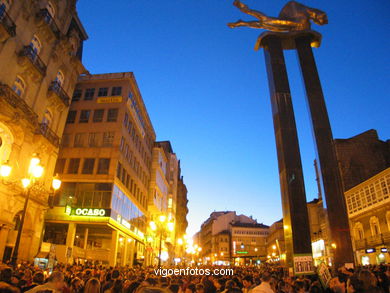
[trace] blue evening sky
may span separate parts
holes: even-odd
[[[181,162],[183,176],[188,189],[189,207],[189,234],[194,234],[213,210],[233,210],[255,218],[268,226],[282,217],[276,151],[269,93],[263,51],[255,52],[253,48],[260,30],[245,28],[229,29],[226,24],[240,19],[253,20],[250,16],[242,13],[232,5],[233,0],[138,0],[90,1],[82,0],[77,3],[78,12],[90,39],[85,42],[83,62],[92,74],[129,71],[134,73],[159,140],[170,140],[174,150]],[[324,35],[320,49],[314,49],[333,132],[334,138],[348,138],[370,129],[376,129],[381,140],[390,139],[390,72],[389,52],[390,44],[390,4],[389,0],[363,1],[325,1],[305,0],[304,4],[326,11],[329,19],[329,25],[312,27]],[[307,200],[317,197],[313,162],[315,154],[302,82],[295,52],[287,51],[286,56],[303,161]],[[243,0],[252,8],[275,17],[287,1]]]

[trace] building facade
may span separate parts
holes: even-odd
[[[362,265],[388,263],[390,262],[389,252],[390,248],[390,168],[388,168],[363,182],[346,191],[345,193],[351,230],[351,235],[353,242],[356,263]]]
[[[41,244],[45,210],[48,210],[48,200],[55,164],[57,159],[60,140],[63,132],[72,94],[79,75],[86,72],[81,62],[83,41],[87,39],[87,35],[77,15],[75,5],[77,1],[35,1],[22,0],[18,1],[0,1],[0,62],[1,66],[0,77],[0,164],[9,164],[12,168],[11,175],[0,183],[0,226],[0,258],[4,261],[9,260],[13,250],[24,210],[26,210],[26,215],[21,236],[18,258],[22,260],[32,260],[37,253]],[[20,179],[28,176],[28,165],[33,154],[37,155],[44,170],[43,176],[28,188],[28,192],[24,192],[20,183]],[[23,208],[29,193],[29,200],[26,209]]]
[[[155,133],[140,93],[133,72],[81,76],[74,92],[62,141],[61,151],[55,169],[63,182],[61,190],[54,198],[53,207],[45,216],[45,225],[44,242],[54,244],[56,257],[59,262],[81,262],[86,261],[112,265],[118,265],[144,263],[146,254],[145,247],[145,234],[147,230],[149,184],[151,176],[150,171]]]

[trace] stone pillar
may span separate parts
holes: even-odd
[[[67,249],[66,254],[67,258],[67,262],[71,264],[73,263],[73,250],[77,224],[73,223],[69,223],[68,228],[68,230],[66,240],[66,245]],[[71,252],[71,253],[68,254],[68,248]]]
[[[128,260],[129,246],[130,245],[129,240],[130,238],[126,236],[124,239],[124,247],[123,251],[122,266],[124,266],[128,264],[127,261]]]
[[[2,261],[4,253],[4,249],[5,249],[8,236],[8,234],[10,230],[11,229],[4,225],[1,227],[0,234],[0,261]]]
[[[109,258],[109,265],[113,267],[116,265],[116,261],[117,255],[118,246],[119,234],[117,230],[113,230],[112,233],[111,243],[110,247]]]
[[[89,229],[87,228],[85,228],[84,234],[84,238],[83,249],[85,250],[87,249],[87,245],[88,237]]]
[[[348,217],[338,164],[334,146],[334,142],[321,84],[311,46],[313,36],[309,32],[307,34],[297,37],[295,41],[306,91],[306,95],[307,101],[310,111],[318,158],[319,160],[320,170],[326,202],[330,228],[331,240],[337,246],[334,250],[334,264],[337,269],[345,263],[353,263],[354,261],[352,246],[350,235]]]
[[[312,255],[309,224],[302,168],[295,120],[288,79],[281,40],[279,36],[270,34],[262,39],[262,45],[264,49],[270,92],[275,136],[276,142],[282,201],[285,244],[287,253],[286,258],[286,263],[291,269],[293,266],[293,256],[297,254]]]

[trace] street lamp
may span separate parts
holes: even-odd
[[[40,164],[40,160],[38,156],[34,155],[30,161],[28,172],[28,178],[21,179],[21,182],[24,189],[26,199],[25,200],[20,223],[18,227],[17,237],[15,242],[15,246],[12,254],[11,261],[11,265],[16,265],[18,256],[18,252],[25,219],[31,190],[37,179],[42,177],[44,169]],[[11,172],[12,167],[8,165],[8,161],[0,166],[0,175],[4,178],[9,176]],[[52,183],[52,187],[55,191],[61,186],[61,182],[58,178],[54,178]]]
[[[174,230],[174,223],[172,222],[168,222],[166,223],[167,217],[164,215],[160,215],[158,218],[159,221],[157,222],[151,221],[149,224],[152,231],[156,231],[159,232],[159,246],[158,263],[158,267],[162,266],[161,265],[161,259],[162,245],[162,241],[163,233],[167,230],[171,232]]]

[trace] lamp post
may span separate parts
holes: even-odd
[[[23,229],[25,219],[27,211],[30,194],[32,188],[38,179],[42,176],[44,169],[40,164],[40,159],[35,154],[30,161],[28,172],[28,178],[21,179],[21,182],[24,189],[25,195],[25,200],[20,222],[18,229],[17,236],[11,259],[11,264],[15,266],[17,262],[19,248]],[[4,178],[9,176],[11,172],[12,167],[5,163],[0,166],[0,175]],[[55,191],[60,188],[61,182],[58,178],[54,178],[52,182],[52,187]]]
[[[163,234],[168,231],[172,232],[174,229],[174,223],[169,221],[167,221],[167,217],[164,215],[160,215],[157,222],[151,221],[150,224],[150,228],[154,231],[158,232],[159,234],[159,246],[158,263],[158,267],[162,266],[161,265],[162,242]]]

